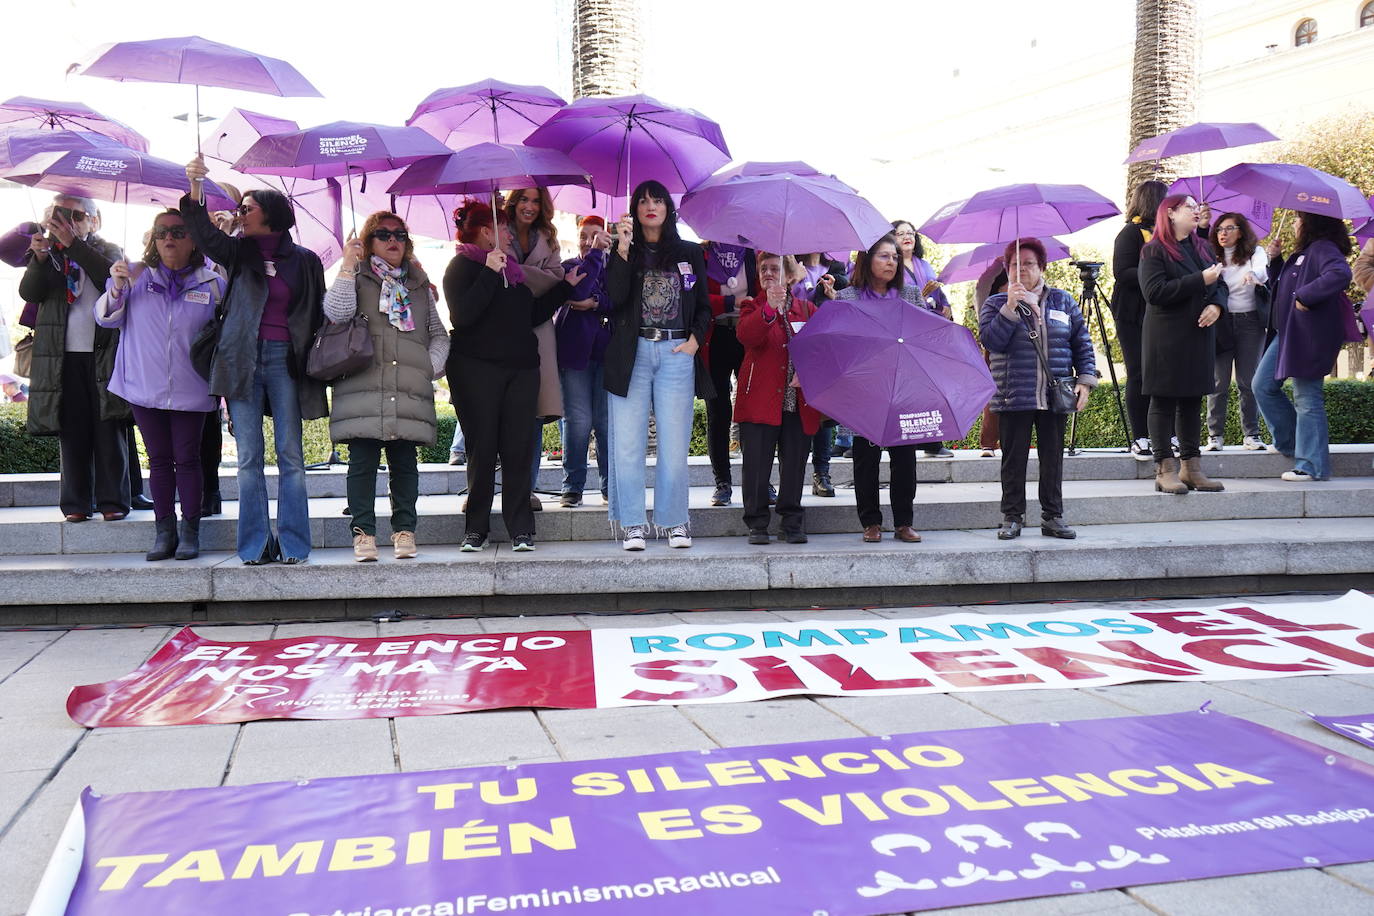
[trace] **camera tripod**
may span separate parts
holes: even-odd
[[[1080,308],[1086,322],[1091,326],[1094,316],[1102,340],[1106,360],[1113,387],[1114,397],[1127,451],[1129,452],[1131,440],[1129,424],[1126,417],[1120,384],[1117,377],[1111,343],[1107,335],[1103,315],[1105,307],[1098,294],[1097,278],[1103,264],[1099,262],[1073,260],[1071,264],[1079,268],[1083,288],[1080,300]],[[1066,452],[1069,456],[1077,454],[1076,438],[1077,432],[1077,413],[1070,415],[1070,434]]]

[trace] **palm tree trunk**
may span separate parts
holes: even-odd
[[[639,0],[574,0],[573,49],[573,97],[628,95],[637,92],[642,75],[642,51]]]
[[[1197,18],[1196,0],[1136,0],[1136,36],[1132,77],[1129,150],[1145,139],[1186,125],[1195,119],[1197,76]],[[1192,166],[1175,158],[1159,162],[1149,161],[1130,165],[1127,178],[1127,197],[1139,182],[1154,177],[1170,182]]]

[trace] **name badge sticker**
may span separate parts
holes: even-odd
[[[1070,319],[1066,312],[1055,310],[1046,310],[1046,316],[1047,320],[1053,321],[1064,324],[1070,324]]]
[[[209,304],[211,300],[210,292],[202,290],[192,290],[185,293],[184,298],[189,302],[199,304]]]
[[[677,266],[682,278],[684,291],[690,291],[695,286],[696,278],[692,271],[690,263],[686,262],[678,262]]]

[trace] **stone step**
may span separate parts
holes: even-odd
[[[1064,485],[1065,519],[1071,526],[1245,520],[1257,527],[1280,529],[1292,519],[1361,518],[1374,531],[1374,477],[1340,477],[1324,482],[1291,483],[1276,479],[1227,479],[1225,492],[1173,496],[1155,492],[1151,480],[1069,480]],[[89,521],[76,524],[63,521],[54,506],[0,509],[0,555],[142,553],[153,543],[154,525],[151,510],[136,511],[120,522]],[[918,486],[914,526],[921,531],[994,529],[1000,521],[1000,483],[950,483]],[[610,550],[612,534],[600,494],[593,492],[579,508],[563,509],[555,496],[542,498],[543,511],[535,516],[538,542],[600,542]],[[422,495],[418,502],[417,536],[421,545],[458,545],[466,528],[460,495]],[[747,535],[738,489],[731,505],[712,507],[710,487],[694,487],[688,492],[692,534],[707,538]],[[840,487],[835,498],[820,498],[804,490],[805,527],[812,534],[841,534],[859,531],[853,489]],[[310,500],[313,548],[350,548],[352,535],[343,497],[320,497]],[[208,550],[233,550],[238,503],[229,501],[221,515],[202,520],[202,546]],[[376,503],[379,542],[389,544],[389,505],[383,496]],[[499,496],[490,534],[495,542],[509,539],[499,516]],[[1033,523],[1041,516],[1033,485],[1030,489],[1027,519]],[[890,512],[884,507],[885,522],[890,525]],[[646,500],[652,510],[653,491]]]
[[[1122,449],[1091,449],[1065,457],[1065,480],[1141,480],[1154,477],[1153,463],[1136,461]],[[956,450],[954,458],[920,458],[916,464],[920,483],[965,483],[994,482],[999,479],[999,458],[981,458],[978,450]],[[1292,466],[1291,460],[1265,451],[1248,452],[1231,445],[1222,451],[1203,454],[1203,468],[1208,475],[1227,479],[1250,478],[1275,478]],[[59,478],[58,474],[0,474],[0,507],[53,506],[58,504]],[[421,466],[421,495],[458,494],[466,488],[466,468],[439,464],[425,464]],[[1333,477],[1366,476],[1374,465],[1374,444],[1332,445]],[[307,473],[307,486],[310,497],[345,497],[346,466],[337,464]],[[544,459],[536,489],[554,494],[562,490],[562,466]],[[708,460],[703,455],[689,458],[689,483],[695,487],[713,486],[714,476]],[[238,499],[236,470],[228,465],[220,470],[221,492],[225,500]],[[832,481],[837,485],[852,484],[852,461],[836,457],[831,464]],[[269,495],[275,499],[277,480],[275,468],[268,467],[266,476]],[[593,463],[588,475],[587,493],[594,493],[600,482]],[[739,486],[741,458],[732,455],[732,482]],[[1038,477],[1038,461],[1032,452],[1027,473],[1032,481]],[[379,474],[378,495],[385,494],[385,473]],[[887,456],[884,452],[880,478],[887,480]],[[647,476],[647,485],[653,487],[653,470]]]
[[[81,622],[367,616],[382,608],[404,606],[431,614],[493,613],[518,614],[668,607],[764,606],[911,602],[914,596],[946,597],[957,594],[964,602],[1026,596],[1167,594],[1171,586],[1202,590],[1205,582],[1224,594],[1313,586],[1370,588],[1374,578],[1374,527],[1367,518],[1289,518],[1279,525],[1226,520],[1080,526],[1076,542],[1044,538],[1033,529],[1013,541],[999,541],[992,530],[930,530],[922,544],[902,544],[888,536],[879,544],[863,544],[855,533],[816,535],[805,545],[748,546],[741,538],[701,537],[690,550],[674,550],[655,540],[641,553],[628,553],[606,542],[541,542],[534,553],[513,553],[502,543],[468,555],[451,546],[422,546],[419,558],[359,564],[345,548],[318,549],[304,565],[247,567],[227,552],[210,552],[193,561],[146,563],[136,554],[0,556],[0,626]]]

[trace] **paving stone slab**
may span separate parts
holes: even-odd
[[[389,719],[356,719],[352,720],[279,720],[244,723],[225,782],[231,786],[265,782],[395,772],[396,766]]]
[[[1295,861],[1295,871],[1274,872],[1134,887],[1129,890],[1130,896],[1161,913],[1171,916],[1213,916],[1224,913],[1246,914],[1250,916],[1291,916],[1295,913],[1320,913],[1324,916],[1367,916],[1374,908],[1374,896],[1317,869],[1301,867],[1301,861]]]
[[[495,589],[494,562],[489,554],[465,555],[455,547],[435,547],[425,550],[425,562],[387,558],[371,563],[356,563],[351,548],[312,550],[308,563],[291,566],[276,564],[252,567],[242,565],[234,558],[223,558],[213,570],[212,593],[216,601],[253,600],[289,601],[304,599],[375,597],[429,597],[447,594],[470,595],[490,595]]]
[[[1359,760],[1367,764],[1374,765],[1374,750],[1322,726],[1304,715],[1287,710],[1271,708],[1267,710],[1260,710],[1241,713],[1238,717],[1305,740],[1313,744]]]
[[[544,728],[553,740],[560,757],[566,760],[580,760],[709,749],[716,744],[690,720],[673,707],[653,707],[645,706],[608,709],[571,710],[539,710],[537,714]]]
[[[64,634],[62,630],[22,630],[4,631],[0,630],[0,683],[33,659],[45,648]]]
[[[489,765],[509,765],[544,759],[558,759],[552,743],[533,710],[496,710],[477,713],[464,713],[451,715],[398,717],[394,720],[397,751],[403,772]]]
[[[816,697],[815,702],[868,734],[886,735],[1003,725],[1004,721],[970,704],[955,694],[919,694],[895,696],[872,696]]]
[[[792,742],[804,733],[809,741],[863,736],[861,730],[809,698],[793,697],[746,703],[694,704],[679,707],[680,712],[695,723],[711,739],[723,747]]]
[[[1109,695],[1100,695],[1077,689],[1047,689],[1043,690],[992,690],[959,692],[958,696],[962,701],[1006,723],[1056,722],[1130,715],[1133,711],[1111,701]]]
[[[919,916],[1088,916],[1092,914],[1109,914],[1113,916],[1145,916],[1159,911],[1152,910],[1133,900],[1122,891],[1110,890],[1070,896],[1056,896],[983,905],[945,909],[921,910]]]
[[[608,548],[604,556],[592,555],[574,543],[541,544],[533,553],[515,554],[503,546],[497,548],[496,591],[505,593],[538,594],[578,592],[658,592],[708,587],[714,589],[756,589],[769,587],[767,572],[762,560],[740,555],[734,543],[721,544],[703,539],[688,550],[675,550],[656,540],[640,557],[625,558],[628,552]]]

